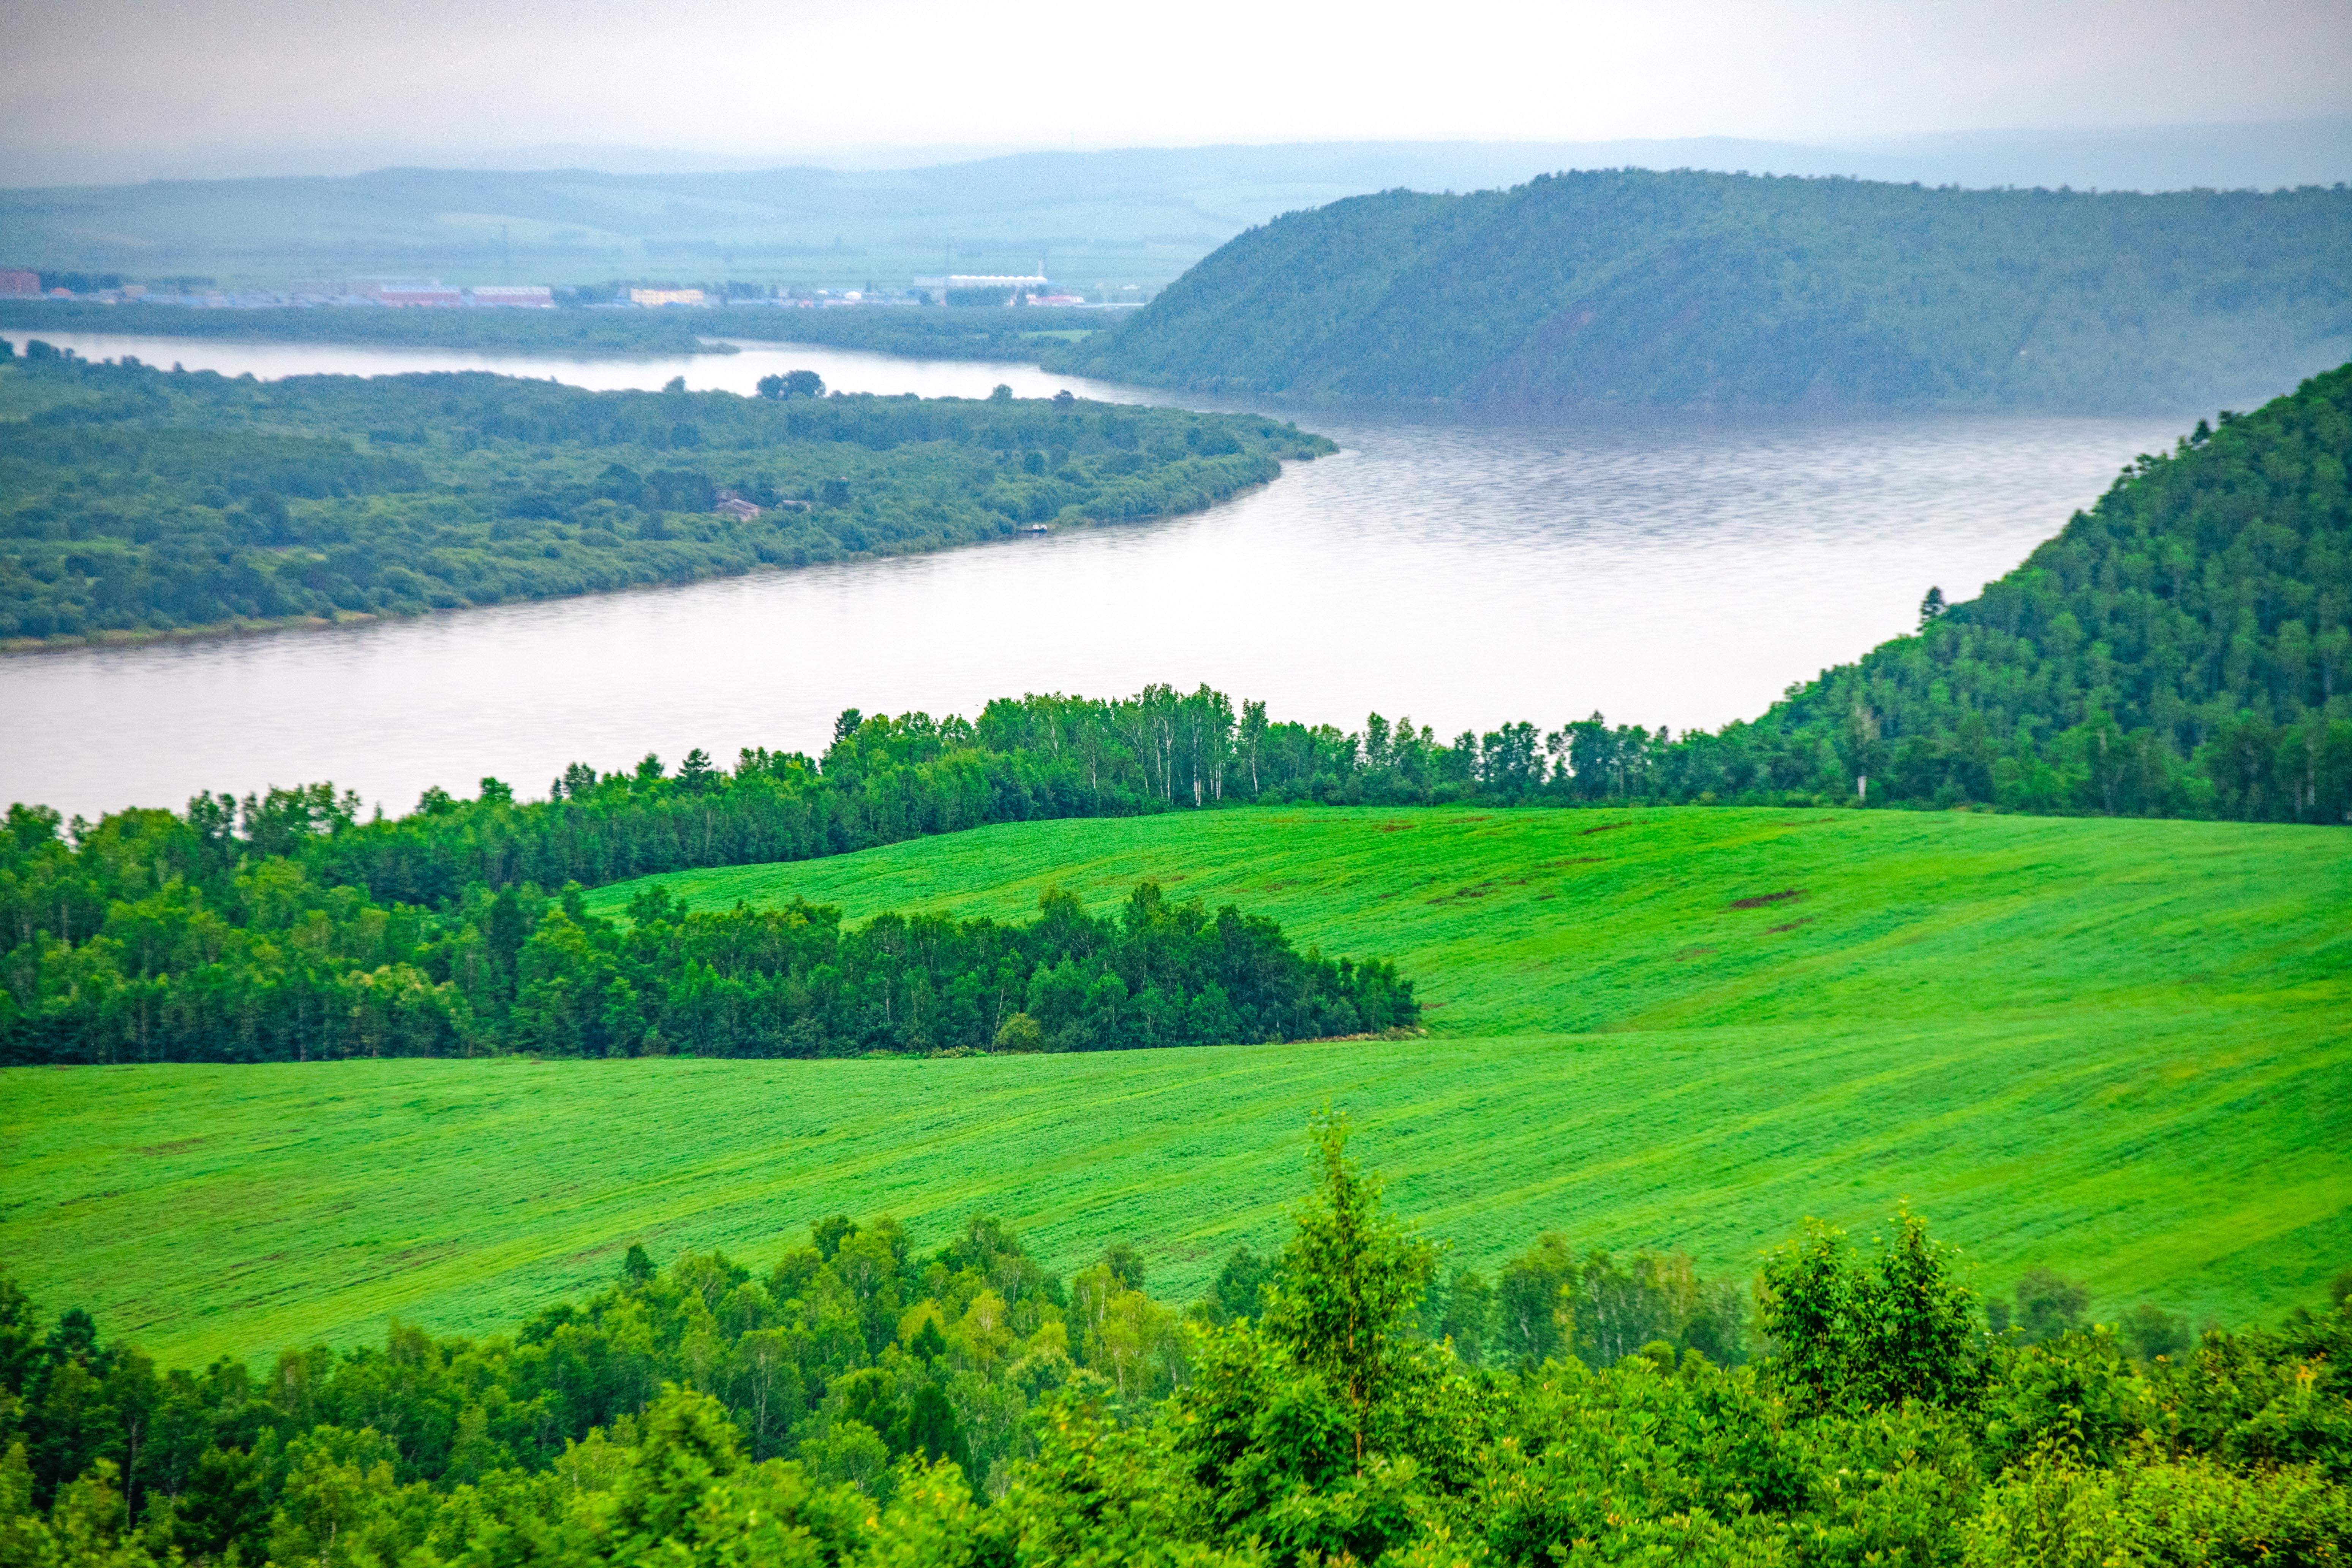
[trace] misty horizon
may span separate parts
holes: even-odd
[[[1015,29],[939,0],[886,0],[855,8],[699,0],[649,25],[638,8],[519,0],[489,9],[425,0],[394,13],[354,5],[98,0],[70,8],[19,2],[8,7],[12,91],[0,105],[0,182],[12,185],[197,177],[347,174],[392,163],[479,168],[552,159],[653,173],[792,166],[882,171],[1016,153],[1376,142],[1599,146],[1717,142],[1866,158],[1930,158],[1942,142],[2080,144],[2184,134],[2306,136],[2352,106],[2352,10],[2321,0],[2251,0],[2222,14],[2188,0],[2154,0],[2126,14],[2087,0],[1995,0],[1968,7],[1885,7],[1849,0],[1688,1],[1634,8],[1486,0],[1433,26],[1402,27],[1330,4],[1247,5],[1208,0],[1176,24],[1144,13]]]
[[[622,177],[807,171],[841,174],[911,173],[1015,160],[1091,159],[1123,155],[1300,153],[1484,153],[1525,163],[1521,179],[1555,169],[1623,166],[1854,178],[1979,187],[2013,185],[2148,191],[2193,188],[2271,189],[2336,184],[2352,177],[2352,117],[2200,125],[2170,124],[2090,128],[2000,128],[1805,143],[1718,135],[1551,142],[1490,140],[1213,142],[1164,145],[860,147],[745,153],[619,144],[553,143],[502,148],[397,147],[219,150],[163,163],[89,153],[54,153],[0,146],[0,189],[20,190],[272,179],[333,179],[412,169],[456,173],[532,174],[579,171]]]

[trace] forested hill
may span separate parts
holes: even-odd
[[[2102,500],[1971,603],[1925,606],[1922,630],[1823,675],[1748,726],[1696,743],[1821,759],[1854,781],[1875,774],[1884,795],[1919,802],[1995,801],[2016,807],[2132,814],[2210,811],[2237,818],[2338,822],[2352,815],[2352,365],[2344,366],[2248,416],[2200,424],[2169,455],[2139,457]]]
[[[1397,190],[1289,215],[1235,238],[1194,267],[1126,326],[1057,354],[1055,369],[1204,390],[1540,405],[1776,405],[2168,410],[2263,398],[2352,354],[2352,190],[2152,194],[1927,188],[1856,181],[1616,170],[1549,175],[1511,190],[1443,196]]]

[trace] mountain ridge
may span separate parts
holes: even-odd
[[[2257,399],[2352,355],[2352,196],[2342,189],[2162,195],[1937,189],[1853,180],[1614,170],[1546,175],[1509,190],[1445,197],[1394,190],[1288,215],[1246,232],[1198,264],[1121,329],[1055,355],[1050,368],[1198,392],[1546,405],[1791,405],[2166,410]]]

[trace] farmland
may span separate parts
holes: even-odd
[[[1275,915],[1300,943],[1394,958],[1420,982],[1431,1031],[1422,1039],[1076,1056],[838,1061],[387,1061],[303,1066],[103,1068],[0,1074],[0,1133],[11,1174],[0,1251],[22,1283],[174,1361],[376,1338],[387,1317],[482,1332],[606,1276],[633,1240],[663,1256],[713,1244],[762,1262],[820,1214],[895,1212],[922,1241],[982,1209],[1004,1216],[1063,1268],[1118,1237],[1143,1247],[1157,1296],[1189,1297],[1236,1240],[1273,1241],[1299,1182],[1303,1120],[1326,1100],[1354,1111],[1402,1208],[1482,1268],[1555,1227],[1582,1245],[1686,1247],[1707,1271],[1741,1270],[1809,1213],[1865,1228],[1905,1196],[1968,1249],[1987,1286],[2043,1263],[2083,1276],[2106,1308],[2143,1300],[2228,1320],[2311,1300],[2352,1257],[2351,838],[2317,828],[1937,814],[1702,810],[1503,812],[1255,809],[1137,819],[1003,826],[825,860],[667,878],[699,907],[807,896],[861,917],[889,908],[1020,915],[1055,881],[1103,907],[1140,879]],[[593,894],[592,908],[625,905],[627,884]]]

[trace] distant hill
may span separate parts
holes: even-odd
[[[2148,189],[2325,184],[2352,176],[2352,119],[2266,125],[2046,132],[1978,132],[1837,148],[1723,137],[1571,142],[1330,142],[1025,153],[904,168],[768,167],[625,148],[520,149],[459,159],[389,147],[369,173],[104,183],[122,164],[95,153],[57,161],[2,146],[0,201],[0,266],[127,274],[139,282],[195,275],[231,286],[353,273],[423,271],[461,281],[593,282],[623,275],[895,287],[947,267],[975,272],[1026,271],[1041,258],[1066,283],[1159,288],[1243,230],[1284,214],[1381,190],[1467,191],[1508,187],[1547,172],[1580,168],[1690,168],[1979,185],[2064,184]],[[295,169],[309,153],[274,148],[230,166]],[[158,155],[140,168],[210,174],[229,168]]]
[[[839,170],[812,166],[690,173],[604,172],[593,168],[383,168],[350,175],[186,180],[0,191],[0,266],[121,273],[146,282],[194,274],[228,285],[279,286],[299,278],[341,273],[428,271],[454,280],[576,283],[626,277],[904,288],[916,274],[957,271],[1026,274],[1041,261],[1065,283],[1157,289],[1235,235],[1284,213],[1399,185],[1429,190],[1500,188],[1575,163],[1672,161],[1822,172],[1847,155],[1761,142],[1709,141],[1683,143],[1337,143],[1023,153],[907,169]]]
[[[1235,238],[1192,269],[1123,328],[1060,354],[1055,369],[1198,390],[1536,405],[1761,405],[2170,411],[2264,397],[2352,354],[2352,191],[2151,195],[1932,188],[1848,180],[1618,170],[1548,175],[1510,190],[1447,196],[1391,191],[1289,215]]]

